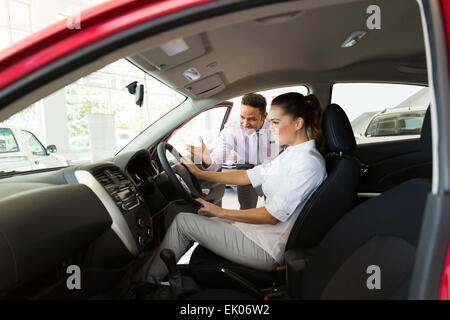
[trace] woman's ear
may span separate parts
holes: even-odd
[[[304,119],[302,117],[298,117],[300,118],[297,118],[296,123],[296,128],[297,130],[301,130],[303,128],[304,124]]]

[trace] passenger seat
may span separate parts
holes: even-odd
[[[312,253],[290,250],[285,253],[285,258],[287,266],[287,280],[289,297],[295,299],[407,299],[422,222],[426,199],[430,189],[430,181],[423,179],[413,179],[389,190],[378,197],[366,201],[349,212],[333,227],[320,244]]]

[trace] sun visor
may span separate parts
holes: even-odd
[[[206,50],[200,35],[197,35],[185,38],[177,38],[160,45],[159,47],[155,48],[139,53],[136,60],[143,60],[151,65],[156,69],[160,71],[164,71],[199,57],[205,54]],[[137,57],[133,57],[134,60]]]
[[[225,88],[225,84],[221,75],[218,73],[213,75],[212,75],[195,82],[190,83],[190,84],[185,86],[185,89],[193,95],[200,97],[205,97],[213,95],[221,91]]]

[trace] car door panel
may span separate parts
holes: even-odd
[[[362,170],[360,184],[358,190],[359,193],[381,193],[396,185],[413,178],[424,178],[431,179],[431,155],[424,153],[422,149],[420,139],[413,139],[411,140],[403,140],[378,143],[363,144],[359,144],[354,154],[360,161],[362,165]]]
[[[204,192],[206,200],[220,206],[225,190],[225,185],[222,184],[204,180],[199,180],[200,186]],[[197,117],[210,110],[220,108],[224,108],[223,118],[220,121],[220,126],[217,131],[220,133],[224,127],[229,117],[233,104],[234,103],[228,101],[223,103],[213,106],[204,111],[195,117],[186,122],[182,125],[176,129],[176,131],[169,136],[169,144],[172,137],[173,137],[177,130],[180,130],[184,126]],[[200,161],[191,157],[195,163]],[[210,149],[215,146],[206,144]]]

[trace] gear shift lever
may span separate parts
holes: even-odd
[[[168,270],[168,274],[169,278],[176,275],[180,273],[177,269],[175,255],[173,251],[169,249],[163,249],[160,253],[161,258],[165,264]]]
[[[182,283],[182,277],[181,273],[177,268],[176,262],[175,255],[173,251],[169,249],[163,249],[160,253],[161,258],[165,264],[168,270],[168,278],[174,294],[177,299],[183,292]]]

